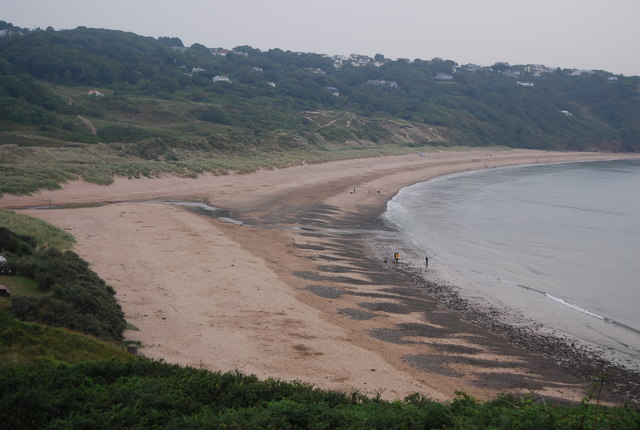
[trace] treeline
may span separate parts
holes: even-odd
[[[607,407],[590,398],[571,406],[534,401],[532,396],[518,397],[504,395],[485,404],[461,393],[453,402],[439,403],[415,394],[402,401],[389,402],[356,394],[351,395],[315,389],[309,385],[272,380],[260,381],[255,376],[245,376],[238,373],[216,373],[157,362],[143,360],[130,362],[106,361],[70,366],[44,363],[33,367],[13,367],[0,372],[0,408],[3,412],[3,427],[18,429],[119,428],[145,429],[158,428],[307,429],[460,429],[483,428],[522,429],[637,429],[640,422],[640,411],[627,407]]]
[[[2,269],[6,272],[36,280],[40,290],[44,295],[11,297],[11,311],[17,318],[58,327],[64,327],[108,341],[121,341],[126,324],[123,312],[115,297],[115,290],[109,286],[90,269],[88,263],[71,251],[61,251],[54,248],[42,248],[30,237],[16,234],[4,227],[0,227],[0,248],[7,261]]]
[[[185,50],[179,38],[163,37],[158,40],[124,32],[80,27],[74,30],[56,31],[52,29],[13,34],[0,39],[0,109],[5,120],[28,124],[51,123],[61,128],[65,121],[56,122],[53,113],[65,115],[83,114],[81,106],[71,105],[42,89],[32,78],[60,85],[84,85],[111,89],[116,95],[145,94],[168,99],[182,98],[210,106],[192,118],[235,128],[241,136],[248,131],[256,145],[265,133],[280,129],[306,129],[298,114],[304,110],[350,111],[362,115],[394,118],[448,128],[456,143],[471,145],[500,144],[515,147],[558,149],[640,151],[640,77],[617,76],[599,70],[574,77],[569,70],[547,70],[542,75],[524,67],[499,65],[492,69],[459,66],[451,60],[389,60],[377,53],[376,60],[357,67],[347,62],[337,69],[332,59],[315,53],[299,53],[274,49],[263,51],[243,45],[218,56],[203,45],[195,44]],[[150,136],[138,133],[124,138],[140,140]],[[450,79],[440,80],[435,78],[439,74],[449,75]],[[227,77],[230,81],[213,81],[213,77]],[[18,108],[12,113],[11,102]],[[114,141],[105,136],[102,141]]]

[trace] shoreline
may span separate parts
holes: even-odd
[[[553,153],[525,150],[490,151],[478,149],[463,152],[444,152],[354,160],[237,175],[219,176],[205,175],[197,179],[169,178],[130,180],[119,178],[111,186],[103,187],[76,181],[56,191],[45,191],[32,196],[4,196],[0,201],[2,207],[36,206],[45,203],[78,205],[122,201],[102,206],[44,210],[21,210],[70,231],[78,240],[73,250],[91,263],[91,267],[115,289],[128,320],[140,330],[127,333],[128,338],[144,342],[144,356],[214,370],[237,370],[264,378],[297,379],[321,388],[377,394],[395,400],[417,391],[438,401],[452,398],[458,389],[485,400],[500,392],[523,393],[533,391],[547,398],[580,401],[590,382],[569,374],[552,360],[510,344],[506,333],[493,333],[466,320],[459,309],[448,309],[431,293],[420,290],[409,274],[383,268],[380,262],[365,255],[361,240],[381,225],[379,218],[388,200],[404,186],[453,172],[481,169],[488,162],[491,166],[529,164],[541,158],[557,161],[583,161],[640,156],[584,153]],[[241,226],[193,214],[184,208],[141,201],[158,199],[199,200],[227,210],[248,225]],[[623,402],[626,394],[609,395],[608,401]]]
[[[390,263],[390,269],[409,277],[417,288],[436,298],[442,307],[456,312],[460,318],[504,338],[514,346],[550,359],[571,374],[580,378],[595,381],[601,378],[609,389],[613,389],[612,398],[621,398],[634,404],[640,404],[640,371],[625,362],[624,358],[602,346],[584,340],[572,335],[563,334],[542,324],[536,320],[520,314],[507,307],[496,306],[464,296],[458,286],[442,280],[437,274],[426,274],[424,269],[414,265],[401,263],[397,267]],[[370,240],[364,245],[368,250],[368,258],[375,260],[381,248],[390,249],[399,249],[403,255],[417,256],[419,249],[398,239],[386,237],[378,240]]]
[[[450,261],[443,265],[433,258],[428,249],[421,249],[406,236],[402,234],[402,228],[397,226],[383,215],[384,222],[389,222],[392,229],[398,229],[401,235],[400,245],[385,246],[389,249],[404,247],[403,256],[408,255],[405,259],[407,269],[415,271],[425,278],[425,282],[450,286],[455,289],[459,290],[460,294],[479,307],[489,307],[497,309],[505,316],[503,322],[516,326],[533,326],[538,327],[536,331],[542,334],[562,338],[567,342],[580,345],[584,348],[599,351],[598,355],[617,366],[629,370],[634,373],[640,373],[640,358],[634,350],[627,347],[637,344],[633,339],[616,338],[619,345],[612,345],[605,343],[615,332],[608,331],[602,326],[593,329],[599,332],[606,333],[607,338],[583,337],[575,332],[557,327],[551,324],[543,323],[544,316],[532,316],[527,312],[505,304],[495,304],[502,301],[500,295],[494,292],[492,296],[484,296],[476,290],[467,288],[460,288],[466,283],[453,268]],[[601,322],[610,326],[609,330],[619,329],[628,330],[634,333],[639,333],[634,328],[611,319],[590,312],[579,307],[575,308],[571,305],[539,289],[540,287],[532,283],[518,286],[535,294],[540,294],[551,300],[559,301],[563,305],[585,314],[576,316],[585,318],[592,317],[598,319],[584,323],[590,326]],[[424,257],[425,253],[429,254],[430,263],[429,270],[424,271]],[[533,165],[509,166],[500,169],[517,169],[533,166],[543,166],[543,164]],[[459,173],[447,176],[460,177]],[[557,164],[579,164],[570,162]],[[491,278],[501,282],[501,278]],[[625,336],[629,336],[633,333],[626,333]],[[512,282],[503,281],[508,285]],[[476,172],[483,174],[482,170]],[[621,346],[628,348],[617,348]]]

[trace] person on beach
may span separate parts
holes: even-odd
[[[425,256],[425,267],[428,268],[429,259],[428,256]]]
[[[399,252],[395,252],[394,255],[395,263],[397,264],[399,261],[400,256]]]

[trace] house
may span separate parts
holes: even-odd
[[[398,85],[396,81],[376,80],[369,80],[368,79],[367,84],[375,86],[397,87],[398,87]]]
[[[263,68],[255,66],[253,66],[252,69],[253,71],[258,72],[263,72]]]
[[[573,115],[572,113],[566,110],[561,110],[561,114],[566,115],[564,116],[572,117]]]
[[[266,83],[270,86],[275,88],[276,87],[276,83],[274,82],[269,81]]]
[[[209,52],[213,55],[222,56],[226,56],[227,54],[231,52],[231,51],[221,48],[208,48]]]
[[[354,67],[361,67],[373,62],[375,60],[374,59],[366,55],[356,54],[350,54],[349,59]]]
[[[225,75],[217,75],[212,78],[212,82],[226,82],[231,83],[231,81],[229,77]]]
[[[528,87],[533,87],[536,85],[532,82],[528,82],[518,81],[517,84],[521,86]]]
[[[0,284],[0,296],[9,297],[10,295],[10,293],[8,289],[5,285]]]
[[[503,72],[502,72],[505,76],[512,77],[516,78],[520,76],[520,71],[514,70],[507,70]]]
[[[576,69],[569,75],[571,76],[575,76],[590,75],[596,73],[592,70],[580,70]]]
[[[96,90],[90,90],[86,93],[89,94],[87,95],[100,97],[104,96],[104,93],[101,92]]]
[[[453,76],[450,75],[445,73],[437,73],[437,76],[436,74],[435,79],[442,80],[453,80]]]
[[[340,96],[339,90],[337,88],[333,87],[326,87],[332,94],[332,95],[337,97]]]
[[[303,69],[314,74],[322,75],[326,75],[326,72],[323,70],[319,68],[307,68]]]

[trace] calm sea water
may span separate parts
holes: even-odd
[[[526,319],[532,319],[557,333],[605,347],[626,364],[640,369],[640,161],[613,161],[607,162],[555,164],[484,170],[443,177],[403,189],[388,205],[385,217],[399,227],[406,240],[419,249],[410,263],[424,266],[424,254],[430,257],[428,275],[459,288],[464,296],[480,302],[510,309]]]

